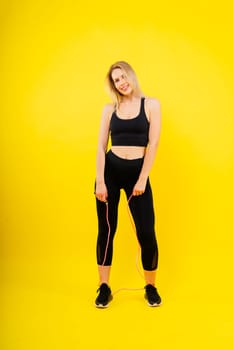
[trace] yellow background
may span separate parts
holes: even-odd
[[[193,3],[144,1],[140,3],[129,1],[108,2],[42,1],[13,1],[1,3],[1,193],[2,289],[3,309],[2,350],[35,349],[129,349],[154,347],[158,349],[232,349],[233,322],[232,315],[232,245],[233,111],[232,97],[233,91],[232,10],[225,0],[215,4],[201,1]],[[98,281],[95,258],[95,245],[97,226],[93,189],[98,128],[103,105],[110,101],[104,89],[104,78],[109,65],[118,60],[126,60],[135,68],[144,94],[160,99],[162,109],[162,134],[156,159],[151,175],[156,213],[156,226],[160,255],[157,283],[164,304],[159,308],[148,308],[143,299],[143,291],[122,291],[116,294],[108,310],[98,310],[93,307]],[[144,284],[135,267],[137,245],[127,212],[126,201],[123,194],[120,204],[120,213],[111,280],[113,292],[122,287],[143,288]]]

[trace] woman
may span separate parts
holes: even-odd
[[[109,281],[113,250],[113,240],[117,225],[118,206],[121,187],[125,191],[136,229],[137,237],[141,247],[141,256],[145,281],[145,298],[150,306],[157,306],[161,304],[161,299],[155,287],[155,276],[158,263],[158,250],[154,227],[154,213],[152,193],[148,176],[153,164],[158,144],[161,125],[160,102],[153,98],[145,98],[139,87],[134,70],[127,62],[120,61],[113,64],[109,69],[106,80],[108,89],[114,103],[106,105],[103,110],[98,143],[95,191],[98,220],[97,259],[100,283],[99,292],[94,304],[99,308],[107,307],[112,297]],[[111,137],[111,148],[107,153],[107,148],[109,136]]]

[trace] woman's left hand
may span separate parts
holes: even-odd
[[[146,184],[147,180],[143,180],[139,179],[136,183],[133,189],[133,193],[132,191],[133,196],[137,196],[141,195],[145,192]]]

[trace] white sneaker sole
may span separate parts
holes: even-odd
[[[95,307],[100,308],[106,308],[110,305],[109,304],[105,305],[101,304],[96,305],[98,304],[95,304]]]
[[[158,307],[162,305],[162,302],[158,303],[150,304],[147,300],[147,305],[151,307]]]

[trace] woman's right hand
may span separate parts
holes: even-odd
[[[96,186],[95,193],[97,199],[104,202],[107,202],[108,195],[107,188],[104,182],[99,182],[101,183],[96,182]]]

